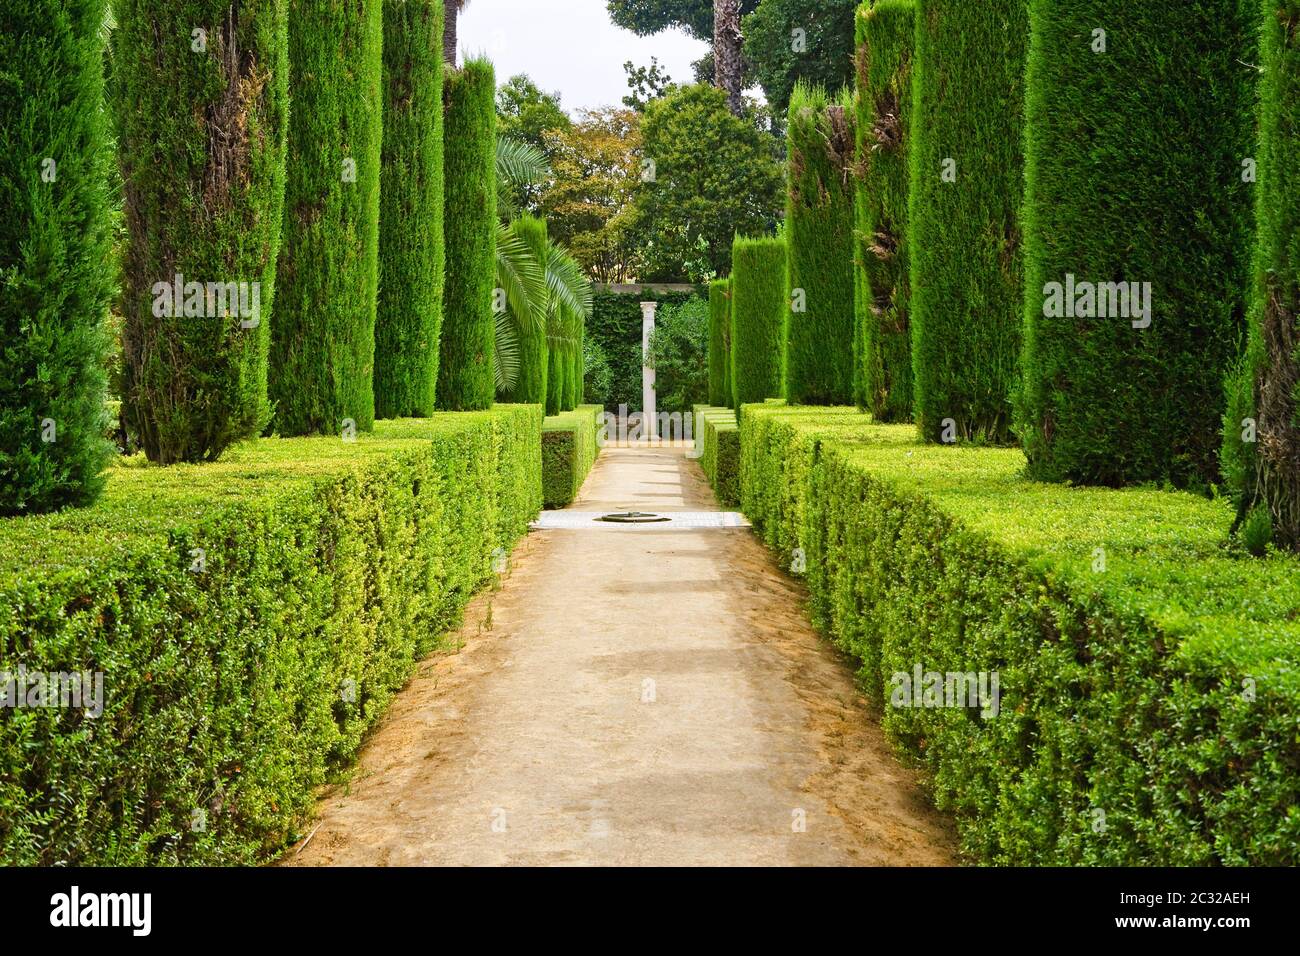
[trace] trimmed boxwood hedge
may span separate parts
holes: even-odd
[[[1166,480],[1183,487],[1218,481],[1225,375],[1243,340],[1251,240],[1251,184],[1244,182],[1242,161],[1254,153],[1257,8],[1240,0],[1208,0],[1190,6],[1154,0],[1128,0],[1119,8],[1108,0],[1030,0],[1032,45],[1027,78],[1023,393],[1017,407],[1017,426],[1034,478],[1113,486]],[[1150,316],[1135,317],[1113,293],[1145,285],[1150,291]],[[1077,303],[1066,301],[1075,282],[1082,288]]]
[[[104,359],[108,349],[104,326],[114,289],[108,190],[109,154],[102,106],[103,46],[100,34],[105,0],[7,0],[0,10],[0,231],[0,503],[0,515],[31,513],[90,503],[103,487],[101,472],[113,450],[106,433]]]
[[[495,396],[495,320],[493,298],[496,281],[496,245],[497,223],[495,160],[496,118],[494,69],[489,61],[476,59],[466,62],[462,69],[448,69],[445,81],[445,220],[446,275],[437,390],[437,406],[445,411],[477,410],[491,407]]]
[[[1024,73],[1029,34],[1026,0],[917,0],[910,158],[911,302],[915,415],[920,434],[928,441],[941,441],[951,418],[958,440],[1005,443],[1011,440],[1011,401],[1021,349],[1024,302],[1020,210],[1023,197]]]
[[[383,80],[384,110],[381,167],[379,276],[374,383],[377,418],[426,417],[434,411],[442,323],[444,268],[443,125],[443,66],[442,43],[443,3],[439,0],[407,0],[384,3]]]
[[[739,485],[740,435],[734,410],[723,407],[695,406],[696,440],[701,452],[700,464],[714,491],[720,505],[725,508],[737,508],[740,502]]]
[[[909,422],[912,415],[912,354],[910,316],[910,252],[908,227],[910,122],[912,111],[912,65],[915,29],[914,0],[877,0],[874,6],[862,4],[856,18],[857,60],[856,121],[857,159],[855,270],[854,396],[856,404],[882,422]]]
[[[1300,563],[1289,557],[1254,561],[1223,547],[1228,505],[1186,493],[1143,489],[1066,488],[1027,480],[1019,450],[919,445],[912,428],[864,423],[857,411],[753,406],[742,417],[741,483],[744,512],[784,558],[803,548],[816,625],[862,662],[860,675],[871,698],[882,703],[889,738],[928,769],[939,806],[955,813],[968,855],[998,864],[1206,865],[1214,864],[1293,865],[1300,863],[1300,736]],[[884,706],[893,674],[912,673],[918,664],[926,671],[999,673],[1000,703],[996,718],[963,709]]]
[[[1300,551],[1300,243],[1300,130],[1295,120],[1300,110],[1300,0],[1261,0],[1255,5],[1262,20],[1260,119],[1256,212],[1258,233],[1250,294],[1248,349],[1240,368],[1230,378],[1223,450],[1224,478],[1248,508],[1257,499],[1270,515],[1273,538],[1280,546]],[[1255,419],[1257,435],[1245,427],[1248,419]]]
[[[853,402],[853,354],[855,283],[854,252],[855,205],[852,171],[856,161],[855,120],[850,95],[845,91],[832,98],[823,88],[796,83],[789,107],[788,137],[789,169],[785,227],[788,244],[787,288],[786,353],[785,397],[792,402],[814,405],[839,405]]]
[[[382,5],[380,0],[359,0],[349,4],[292,2],[289,6],[289,46],[291,101],[282,249],[278,263],[276,309],[271,331],[269,390],[274,409],[272,428],[283,436],[338,434],[346,419],[364,432],[373,425],[375,327],[378,279],[380,164],[382,145]]]
[[[576,409],[546,418],[543,424],[541,442],[543,495],[546,508],[557,508],[567,506],[576,498],[599,452],[598,437],[603,424],[604,409],[594,405],[581,405]]]
[[[420,658],[456,623],[468,598],[493,575],[494,558],[522,534],[541,506],[540,411],[536,406],[500,406],[489,412],[379,423],[373,437],[266,440],[235,447],[219,464],[155,469],[133,457],[113,467],[105,495],[91,508],[0,524],[0,637],[6,670],[104,673],[104,711],[97,718],[70,709],[7,709],[0,733],[0,861],[7,865],[249,864],[266,859],[294,838],[315,804],[315,788],[350,759]]]
[[[787,244],[783,237],[748,238],[737,236],[733,248],[731,285],[732,345],[732,405],[739,415],[744,404],[782,396],[783,391],[786,318],[791,304],[787,300],[786,271]]]

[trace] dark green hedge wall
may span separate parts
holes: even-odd
[[[786,241],[779,237],[746,238],[737,236],[734,244],[731,282],[732,296],[732,371],[733,405],[739,415],[744,404],[782,396],[785,326],[790,303],[786,299]]]
[[[362,431],[372,427],[374,415],[374,359],[378,272],[379,177],[382,142],[382,6],[380,0],[358,0],[347,4],[291,4],[289,23],[291,98],[284,235],[278,270],[277,308],[271,335],[270,396],[275,407],[272,428],[285,436],[336,433],[348,418]]]
[[[912,65],[915,31],[915,6],[913,0],[877,0],[874,7],[863,3],[856,18],[857,59],[856,126],[858,159],[855,204],[855,402],[881,422],[907,422],[912,417],[912,355],[910,313],[909,177],[908,158],[911,140],[909,126],[912,110]]]
[[[1033,43],[1028,65],[1023,392],[1016,418],[1032,475],[1044,480],[1114,485],[1168,480],[1180,486],[1217,480],[1225,375],[1241,344],[1251,239],[1250,184],[1243,182],[1242,161],[1255,151],[1255,11],[1237,0],[1209,0],[1190,6],[1150,0],[1129,0],[1120,8],[1103,0],[1031,0]],[[1150,285],[1150,316],[1135,316],[1113,297],[1114,283]],[[1094,52],[1094,30],[1105,27],[1106,52]],[[1070,275],[1084,289],[1069,303]],[[1097,284],[1095,304],[1083,298]]]
[[[611,372],[611,388],[606,400],[606,408],[615,413],[622,403],[631,411],[641,410],[642,400],[642,315],[639,303],[643,301],[678,304],[688,301],[696,292],[657,292],[648,289],[640,293],[619,293],[597,287],[594,291],[593,313],[587,324],[585,334],[597,343],[603,351]]]
[[[1026,0],[917,0],[911,151],[911,293],[914,375],[914,412],[921,436],[934,442],[943,437],[945,419],[953,420],[957,439],[1004,443],[1011,440],[1011,400],[1021,348],[1024,303],[1020,211],[1023,194],[1023,132],[1024,70],[1029,33]],[[949,170],[956,181],[944,181]]]
[[[710,319],[710,333],[708,357],[709,377],[708,391],[709,405],[716,407],[729,407],[731,402],[729,372],[731,362],[730,355],[730,284],[727,278],[711,281],[709,289]]]
[[[1269,512],[1274,540],[1281,546],[1300,551],[1300,241],[1300,128],[1296,121],[1300,108],[1300,0],[1250,0],[1262,24],[1262,47],[1258,59],[1263,71],[1260,98],[1260,137],[1256,202],[1257,240],[1250,293],[1248,350],[1239,372],[1230,379],[1223,454],[1225,477],[1234,493],[1245,496],[1247,506],[1257,499]],[[1243,422],[1254,419],[1257,434],[1251,436]]]
[[[440,410],[476,410],[490,407],[494,399],[495,317],[493,311],[497,222],[495,156],[496,118],[494,68],[487,60],[469,60],[460,70],[448,69],[445,85],[445,181],[446,279],[437,396]]]
[[[788,133],[789,167],[786,218],[789,262],[787,299],[793,304],[787,320],[785,397],[792,403],[807,405],[841,405],[853,403],[854,281],[854,193],[852,171],[855,164],[855,118],[848,93],[831,97],[822,89],[797,83],[790,101]]]
[[[104,358],[108,347],[104,327],[115,279],[109,236],[108,156],[101,100],[103,88],[102,0],[8,0],[0,12],[0,335],[0,514],[23,514],[91,503],[102,490],[101,471],[113,449],[106,435]]]
[[[377,418],[426,417],[434,411],[438,367],[444,273],[443,218],[443,67],[442,44],[443,3],[439,0],[410,0],[384,3],[383,79],[384,101],[380,200],[379,279],[374,384]]]
[[[127,232],[122,302],[123,396],[129,427],[152,462],[213,461],[232,443],[260,432],[269,419],[267,351],[275,320],[273,305],[284,201],[289,69],[286,2],[262,0],[242,6],[237,17],[215,0],[122,0],[116,7],[117,27],[113,34],[113,112],[117,119]],[[179,282],[186,304],[180,309],[169,290]],[[209,283],[221,284],[222,297],[204,295]],[[190,283],[201,292],[192,302],[187,292]]]

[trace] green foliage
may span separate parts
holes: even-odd
[[[437,398],[439,409],[459,411],[490,408],[495,394],[495,325],[493,306],[497,252],[495,79],[492,65],[487,60],[469,60],[461,69],[448,69],[445,82],[445,177],[446,281]]]
[[[381,189],[379,275],[374,386],[376,413],[379,418],[426,417],[434,411],[438,368],[444,268],[443,225],[443,110],[442,0],[409,0],[384,4],[383,79],[384,102]]]
[[[696,432],[696,439],[702,446],[700,464],[716,495],[719,503],[724,508],[736,508],[740,503],[739,471],[740,453],[740,433],[734,411],[728,408],[697,406],[695,410]]]
[[[1242,161],[1255,151],[1253,37],[1257,18],[1238,0],[1213,0],[1188,8],[1150,0],[1130,0],[1119,10],[1103,0],[1032,0],[1029,6],[1033,38],[1027,77],[1023,390],[1017,408],[1017,425],[1032,475],[1043,480],[1112,485],[1167,481],[1183,487],[1217,481],[1225,377],[1243,334],[1250,238],[1250,189],[1242,178]],[[1111,292],[1149,284],[1151,315],[1133,315]],[[1069,303],[1071,277],[1098,288],[1095,306],[1082,296]],[[1095,52],[1101,39],[1092,32],[1104,23],[1106,51]],[[1159,50],[1159,68],[1152,68],[1152,50]]]
[[[915,32],[914,0],[878,0],[874,7],[862,4],[856,22],[858,50],[857,54],[856,133],[857,149],[855,311],[855,403],[882,422],[908,422],[912,415],[912,359],[910,317],[910,248],[908,227],[910,120],[912,109],[912,55]]]
[[[616,25],[642,36],[649,36],[674,27],[680,27],[698,39],[711,43],[713,39],[713,0],[608,0],[607,8],[612,20]],[[759,0],[741,0],[740,9],[741,15],[751,13],[759,4]]]
[[[783,238],[748,238],[737,236],[734,243],[731,283],[733,408],[740,414],[743,405],[781,396],[783,392],[783,377],[785,326],[789,305],[786,299],[787,244]]]
[[[562,108],[559,94],[543,92],[527,75],[520,74],[512,77],[498,89],[496,96],[499,141],[523,143],[540,151],[548,163],[554,163],[547,136],[552,131],[566,131],[572,128],[572,121]],[[509,184],[506,188],[510,202],[520,210],[536,213],[543,186],[542,182]]]
[[[101,472],[113,448],[104,438],[107,346],[104,328],[115,277],[109,240],[108,155],[101,107],[103,55],[99,29],[104,13],[104,0],[13,0],[0,9],[0,245],[0,479],[0,514],[23,514],[91,503],[103,488]]]
[[[289,62],[294,80],[290,115],[283,243],[278,264],[276,308],[271,330],[270,395],[274,408],[273,429],[286,436],[337,433],[346,419],[363,431],[372,427],[374,415],[374,361],[379,239],[379,186],[382,143],[382,4],[377,0],[362,0],[348,5],[293,3],[289,9]],[[181,17],[172,31],[187,38],[194,20]]]
[[[814,405],[839,405],[853,402],[853,348],[855,287],[854,252],[854,195],[852,175],[856,151],[852,105],[847,92],[832,100],[823,89],[805,86],[797,83],[790,101],[788,135],[790,172],[785,225],[788,239],[787,300],[793,305],[787,321],[785,398],[794,403]]]
[[[112,107],[116,117],[127,229],[122,295],[123,399],[130,428],[151,460],[161,463],[213,461],[232,443],[260,432],[269,419],[267,364],[271,331],[280,322],[273,305],[284,201],[289,67],[285,0],[259,0],[234,19],[221,16],[224,6],[207,0],[163,4],[149,0],[120,0],[113,38]],[[209,30],[203,50],[195,51],[192,32],[199,23]],[[180,283],[183,306],[171,290]],[[177,122],[177,117],[196,117],[193,123]]]
[[[0,529],[0,632],[7,670],[104,673],[103,713],[92,719],[76,708],[22,708],[7,712],[0,729],[0,859],[7,865],[238,865],[264,861],[296,837],[316,806],[317,788],[350,761],[414,666],[458,620],[472,593],[491,579],[494,554],[521,536],[541,505],[539,409],[503,406],[489,412],[382,423],[350,445],[333,437],[268,440],[237,446],[217,464],[156,469],[132,458],[116,465],[100,502],[82,511],[8,521]],[[197,809],[206,813],[202,829],[191,826]]]
[[[604,407],[608,400],[612,386],[612,372],[601,344],[589,335],[584,334],[583,346],[584,403]]]
[[[566,386],[569,390],[568,394],[569,404],[576,408],[584,402],[584,380],[585,376],[583,343],[585,339],[585,331],[583,327],[583,322],[579,322],[575,330],[575,336],[569,344],[571,363],[570,375],[566,381]]]
[[[592,314],[586,326],[586,340],[595,343],[603,352],[610,375],[610,385],[606,391],[605,408],[615,412],[623,404],[631,410],[640,410],[642,403],[642,316],[640,301],[658,301],[660,308],[690,300],[695,293],[687,292],[660,293],[647,289],[639,293],[620,293],[598,288],[594,293]]]
[[[709,404],[716,407],[729,407],[731,402],[730,371],[730,341],[731,329],[730,282],[726,278],[710,282],[709,297],[708,392]]]
[[[743,416],[741,476],[743,509],[767,542],[786,557],[803,548],[814,621],[861,664],[861,682],[881,707],[886,735],[925,769],[939,806],[955,814],[967,854],[980,862],[1017,865],[1295,865],[1300,860],[1295,717],[1300,701],[1300,564],[1286,557],[1247,562],[1222,547],[1227,506],[1191,494],[1144,489],[1068,488],[1026,480],[1019,450],[918,445],[913,428],[867,424],[855,411],[751,406]],[[911,675],[918,666],[924,671],[999,674],[998,713],[986,717],[979,708],[889,706],[896,675]]]
[[[694,296],[685,302],[665,305],[657,310],[655,330],[651,335],[649,345],[650,364],[656,371],[656,407],[659,412],[686,413],[706,399],[709,391],[709,366],[710,304],[701,297]]]
[[[1029,33],[1026,0],[917,0],[913,95],[910,218],[914,410],[921,436],[933,442],[944,436],[945,420],[952,419],[957,439],[1002,443],[1010,440],[1010,397],[1015,386],[1023,320],[1023,271],[1019,214],[1023,193],[1024,66]]]
[[[853,84],[854,14],[859,0],[763,0],[743,22],[745,58],[752,66],[753,78],[762,88],[769,104],[780,113],[786,113],[796,84],[800,82],[833,90]],[[803,35],[795,35],[794,30],[803,30]]]
[[[727,107],[725,93],[710,86],[696,85],[676,88],[647,106],[641,125],[644,158],[654,164],[637,191],[637,208],[645,226],[645,273],[657,281],[702,281],[729,270],[733,235],[767,232],[775,225],[779,213],[782,172],[768,141],[752,122],[734,116]]]
[[[599,406],[581,405],[576,409],[545,418],[541,440],[543,496],[546,508],[560,508],[568,505],[576,498],[599,452],[598,435],[601,428],[603,411]]]
[[[546,405],[549,353],[545,322],[536,322],[526,315],[524,321],[514,323],[519,349],[519,366],[514,385],[509,394],[513,401],[523,404]],[[547,226],[544,220],[525,214],[511,224],[511,230],[516,237],[525,243],[530,253],[538,263],[545,261],[548,243]]]
[[[565,404],[568,393],[565,381],[571,370],[571,362],[567,361],[564,336],[556,334],[548,334],[548,356],[547,399],[545,405],[545,412],[548,417],[558,416],[567,411]]]
[[[1248,502],[1259,499],[1267,510],[1277,545],[1300,552],[1300,242],[1300,173],[1300,132],[1295,119],[1300,112],[1300,0],[1251,0],[1262,25],[1262,45],[1258,56],[1244,59],[1262,64],[1259,106],[1258,178],[1255,209],[1257,234],[1249,303],[1247,352],[1229,386],[1229,408],[1225,423],[1223,458],[1230,489]],[[1258,424],[1256,436],[1243,436],[1243,420],[1250,417]],[[1256,443],[1245,442],[1242,437],[1257,437]]]

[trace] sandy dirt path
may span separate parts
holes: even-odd
[[[366,746],[351,781],[324,794],[309,840],[284,856],[287,865],[845,865],[920,865],[953,863],[955,841],[946,819],[930,807],[913,774],[898,764],[855,688],[850,666],[811,629],[802,607],[804,595],[749,529],[662,530],[638,529],[533,531],[517,550],[500,589],[475,600],[455,641],[459,650],[426,659]],[[604,450],[572,511],[716,511],[716,502],[697,465],[673,447]]]

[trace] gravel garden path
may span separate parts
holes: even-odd
[[[307,838],[283,857],[286,865],[935,865],[955,862],[955,840],[946,819],[930,806],[914,774],[897,763],[853,682],[852,669],[807,623],[802,586],[779,569],[766,549],[747,527],[604,526],[579,513],[638,510],[668,514],[717,512],[717,504],[698,466],[679,447],[604,449],[577,503],[543,523],[572,526],[533,531],[515,552],[500,588],[475,600],[449,650],[425,660],[366,746],[351,780],[325,792]]]

